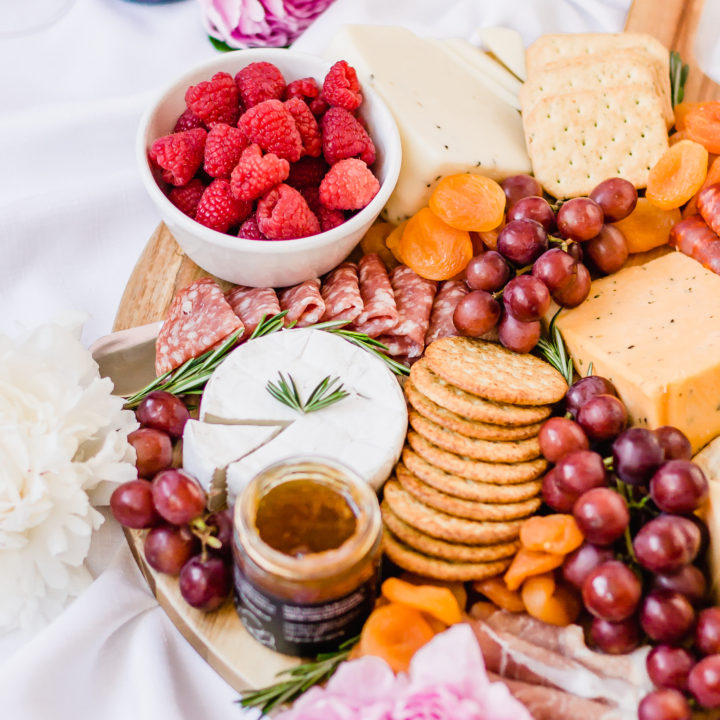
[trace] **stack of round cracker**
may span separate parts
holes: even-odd
[[[540,452],[538,434],[554,403],[562,399],[568,387],[564,379],[553,367],[531,355],[514,353],[497,344],[460,337],[447,337],[432,343],[426,350],[425,357],[413,365],[404,389],[409,406],[410,427],[402,458],[384,489],[382,508],[385,525],[384,549],[389,558],[402,568],[429,577],[446,580],[478,580],[502,573],[509,565],[519,546],[517,539],[522,522],[540,507],[541,476],[547,465]]]

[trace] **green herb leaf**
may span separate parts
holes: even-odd
[[[236,49],[231,47],[226,43],[208,34],[208,38],[210,42],[215,48],[217,50],[223,52],[227,52],[232,51]]]
[[[571,385],[573,381],[573,365],[572,360],[568,354],[564,341],[556,325],[556,320],[561,310],[560,308],[552,318],[548,330],[548,336],[540,338],[537,345],[537,349],[540,355],[550,364],[562,374],[568,384]]]
[[[268,381],[266,388],[271,395],[279,401],[291,408],[307,414],[327,407],[349,396],[348,392],[344,389],[339,377],[332,378],[328,375],[314,388],[305,402],[302,401],[292,376],[288,374],[287,379],[279,372],[280,381],[276,384]]]
[[[683,63],[678,51],[672,51],[670,54],[670,71],[671,97],[673,107],[683,101],[684,95],[684,89],[689,73],[689,65]]]

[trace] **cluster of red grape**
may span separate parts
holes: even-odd
[[[707,527],[694,513],[708,497],[708,482],[699,466],[691,462],[691,444],[680,430],[666,425],[653,431],[636,426],[627,429],[627,411],[610,380],[597,376],[588,376],[573,383],[566,395],[567,416],[548,419],[538,436],[544,458],[556,464],[543,479],[543,499],[553,510],[572,513],[585,538],[583,545],[567,557],[562,568],[563,577],[581,592],[584,606],[593,617],[590,632],[592,642],[608,654],[629,652],[645,640],[654,645],[647,659],[647,672],[657,688],[640,703],[639,720],[690,720],[690,706],[684,693],[689,693],[702,708],[720,708],[720,607],[708,607],[705,573],[695,564],[707,542]]]
[[[138,407],[135,415],[143,427],[129,434],[128,439],[136,451],[138,478],[120,485],[112,494],[110,505],[115,517],[124,527],[149,530],[144,540],[144,555],[149,565],[159,572],[178,576],[181,595],[191,606],[207,611],[217,609],[225,600],[231,589],[231,556],[233,525],[230,510],[210,514],[206,513],[206,494],[196,480],[181,469],[172,468],[173,454],[173,438],[180,438],[190,413],[181,400],[168,392],[154,391],[147,396]]]
[[[540,319],[549,308],[551,296],[560,307],[572,308],[583,302],[590,291],[591,275],[583,260],[586,255],[589,264],[598,274],[612,274],[623,266],[628,256],[627,243],[621,231],[611,224],[628,216],[637,204],[637,191],[631,183],[620,178],[604,180],[586,197],[575,198],[563,203],[556,212],[543,196],[539,183],[530,175],[515,175],[501,182],[507,198],[507,223],[497,235],[497,248],[475,256],[466,267],[465,280],[471,291],[457,305],[453,318],[456,329],[464,336],[479,337],[497,326],[500,342],[515,352],[530,352],[540,339]],[[556,230],[562,239],[550,237]]]

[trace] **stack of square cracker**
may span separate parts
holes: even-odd
[[[411,428],[394,476],[385,486],[382,510],[385,523],[384,550],[391,560],[404,569],[429,577],[451,581],[479,580],[502,573],[509,565],[519,546],[517,540],[522,521],[540,508],[540,477],[548,464],[540,455],[538,434],[554,403],[563,398],[568,386],[556,369],[532,355],[514,353],[497,344],[463,337],[447,337],[428,345],[424,358],[414,364],[405,386]]]
[[[587,195],[600,182],[611,177],[623,177],[639,188],[646,188],[649,171],[668,147],[667,130],[673,123],[669,75],[669,55],[667,49],[651,35],[630,33],[613,34],[543,35],[527,49],[527,80],[519,93],[527,146],[535,177],[549,194],[559,199]]]

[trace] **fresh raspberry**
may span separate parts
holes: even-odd
[[[313,157],[319,157],[322,151],[322,139],[317,122],[307,105],[303,101],[298,98],[292,98],[283,104],[293,117],[297,128],[302,140],[304,154]]]
[[[329,230],[345,222],[345,214],[340,210],[327,208],[321,204],[319,194],[319,186],[310,187],[309,186],[301,189],[300,191],[311,210],[319,220],[322,233]]]
[[[270,62],[254,62],[243,68],[235,75],[235,81],[244,105],[248,109],[268,99],[281,99],[286,88],[285,80],[280,70]]]
[[[238,162],[243,151],[247,145],[247,140],[239,128],[223,123],[216,123],[209,131],[205,145],[204,160],[204,171],[213,178],[229,178],[231,173]]]
[[[261,232],[257,222],[256,214],[253,214],[241,224],[238,233],[238,237],[255,240],[267,240],[266,236]]]
[[[329,167],[321,157],[311,157],[305,156],[295,163],[291,164],[287,184],[298,189],[310,186],[318,187],[322,179],[328,171]]]
[[[311,77],[307,77],[292,81],[286,87],[283,99],[288,100],[296,97],[304,101],[313,100],[319,96],[319,88],[315,79]]]
[[[240,200],[251,201],[260,197],[287,178],[289,173],[289,164],[287,160],[279,158],[275,154],[269,153],[263,156],[259,145],[253,144],[243,151],[239,161],[232,172],[231,179],[231,187],[233,195]]]
[[[190,109],[186,109],[178,118],[173,131],[176,133],[191,129],[203,127],[203,121],[194,113]]]
[[[185,93],[185,100],[188,108],[198,116],[208,128],[218,122],[223,122],[231,125],[235,125],[240,114],[238,89],[232,76],[225,72],[217,72],[210,81],[204,81],[194,86],[190,86]]]
[[[329,107],[328,103],[321,97],[319,97],[312,100],[309,104],[310,109],[313,114],[316,118],[321,118],[328,109]]]
[[[320,227],[317,217],[313,214],[302,195],[295,189],[285,184],[281,184],[271,190],[258,202],[256,214],[259,227],[268,239],[280,240],[304,237],[319,233]]]
[[[232,196],[229,181],[222,179],[215,179],[205,190],[201,198],[196,211],[195,220],[205,226],[219,232],[226,232],[230,227],[239,223],[249,215],[252,209],[251,203],[239,200]]]
[[[319,194],[321,203],[327,208],[348,210],[364,208],[376,195],[381,184],[362,160],[354,159],[346,159],[340,161],[331,167],[320,185]]]
[[[159,138],[152,143],[149,152],[149,157],[162,171],[162,176],[165,181],[176,186],[181,186],[186,184],[191,180],[202,163],[207,133],[202,127],[172,134]]]
[[[317,215],[321,205],[319,197],[319,186],[307,186],[299,189],[299,191],[306,201],[313,214]]]
[[[347,110],[333,106],[324,115],[322,121],[323,153],[327,162],[332,165],[340,160],[359,156],[361,160],[371,166],[375,160],[375,149],[372,139],[354,116]]]
[[[169,192],[168,197],[173,204],[182,212],[191,218],[195,217],[197,206],[206,187],[199,178],[194,178],[186,185],[182,187],[173,187]]]
[[[271,152],[294,163],[301,157],[303,149],[302,139],[296,125],[293,117],[280,100],[273,99],[261,102],[245,112],[240,119],[239,126],[252,143],[257,143],[266,152]]]
[[[360,86],[355,69],[344,60],[340,60],[334,64],[328,72],[323,83],[322,96],[331,106],[344,108],[349,111],[353,111],[359,107],[363,99],[360,90]]]

